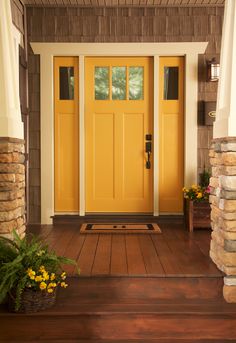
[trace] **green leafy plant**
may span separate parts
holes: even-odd
[[[206,170],[204,166],[203,172],[199,174],[199,183],[201,187],[205,187],[206,188],[208,187],[211,175],[211,173],[207,170]]]
[[[52,293],[56,290],[58,286],[64,288],[68,287],[65,281],[66,277],[66,274],[63,270],[63,265],[68,264],[72,264],[76,266],[79,274],[79,270],[75,261],[62,256],[57,256],[55,252],[49,249],[49,247],[38,238],[32,235],[21,239],[17,233],[13,231],[14,240],[11,240],[4,237],[0,237],[0,303],[3,302],[6,297],[9,293],[14,292],[15,296],[15,308],[16,312],[20,308],[22,295],[23,291],[28,288],[37,291]]]

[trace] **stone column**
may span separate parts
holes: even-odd
[[[24,156],[23,124],[21,118],[18,81],[17,59],[13,36],[13,28],[10,3],[10,0],[0,1],[0,76],[0,167],[0,235],[6,236],[12,239],[12,232],[14,228],[22,238],[24,236],[25,228],[25,177]]]
[[[210,180],[211,192],[210,199],[211,205],[212,236],[210,251],[210,255],[212,259],[216,264],[219,269],[225,273],[223,294],[227,302],[236,302],[236,138],[230,138],[225,138],[215,139],[212,144],[212,149],[210,152],[210,158],[212,166],[212,176]]]
[[[18,234],[23,238],[25,231],[25,176],[24,155],[24,141],[20,139],[6,138],[0,138],[0,235],[5,237],[12,238],[12,231],[15,229]]]

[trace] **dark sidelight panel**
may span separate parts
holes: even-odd
[[[178,88],[179,80],[179,71],[178,67],[164,67],[164,100],[178,100],[179,86]]]
[[[74,100],[74,67],[60,67],[59,73],[60,75],[60,100]]]

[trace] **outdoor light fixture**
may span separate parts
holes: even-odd
[[[214,58],[211,59],[213,60],[207,61],[207,81],[217,81],[219,80],[220,64],[216,62],[216,59]]]

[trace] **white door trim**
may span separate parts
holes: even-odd
[[[40,105],[41,111],[41,224],[49,224],[52,222],[51,217],[54,213],[54,140],[53,71],[53,56],[79,56],[79,85],[80,133],[80,164],[79,168],[80,182],[80,215],[85,215],[85,173],[84,169],[85,165],[84,124],[84,56],[147,56],[154,57],[154,94],[158,94],[158,70],[159,56],[185,56],[185,153],[184,181],[186,185],[196,182],[197,178],[197,123],[198,55],[204,53],[208,43],[206,42],[184,42],[179,43],[31,43],[34,54],[40,54],[40,81],[41,85],[40,89],[41,93]],[[154,215],[158,215],[158,161],[157,146],[154,146]],[[158,104],[157,97],[154,96],[154,136],[155,142],[158,142]]]
[[[79,158],[79,193],[80,191],[79,198],[79,205],[80,203],[79,212],[80,216],[84,216],[85,214],[85,127],[84,123],[85,103],[84,99],[85,95],[84,89],[85,83],[84,81],[85,77],[84,72],[85,68],[84,63],[84,56],[80,54],[79,59],[79,145],[80,143],[79,150],[80,155]]]

